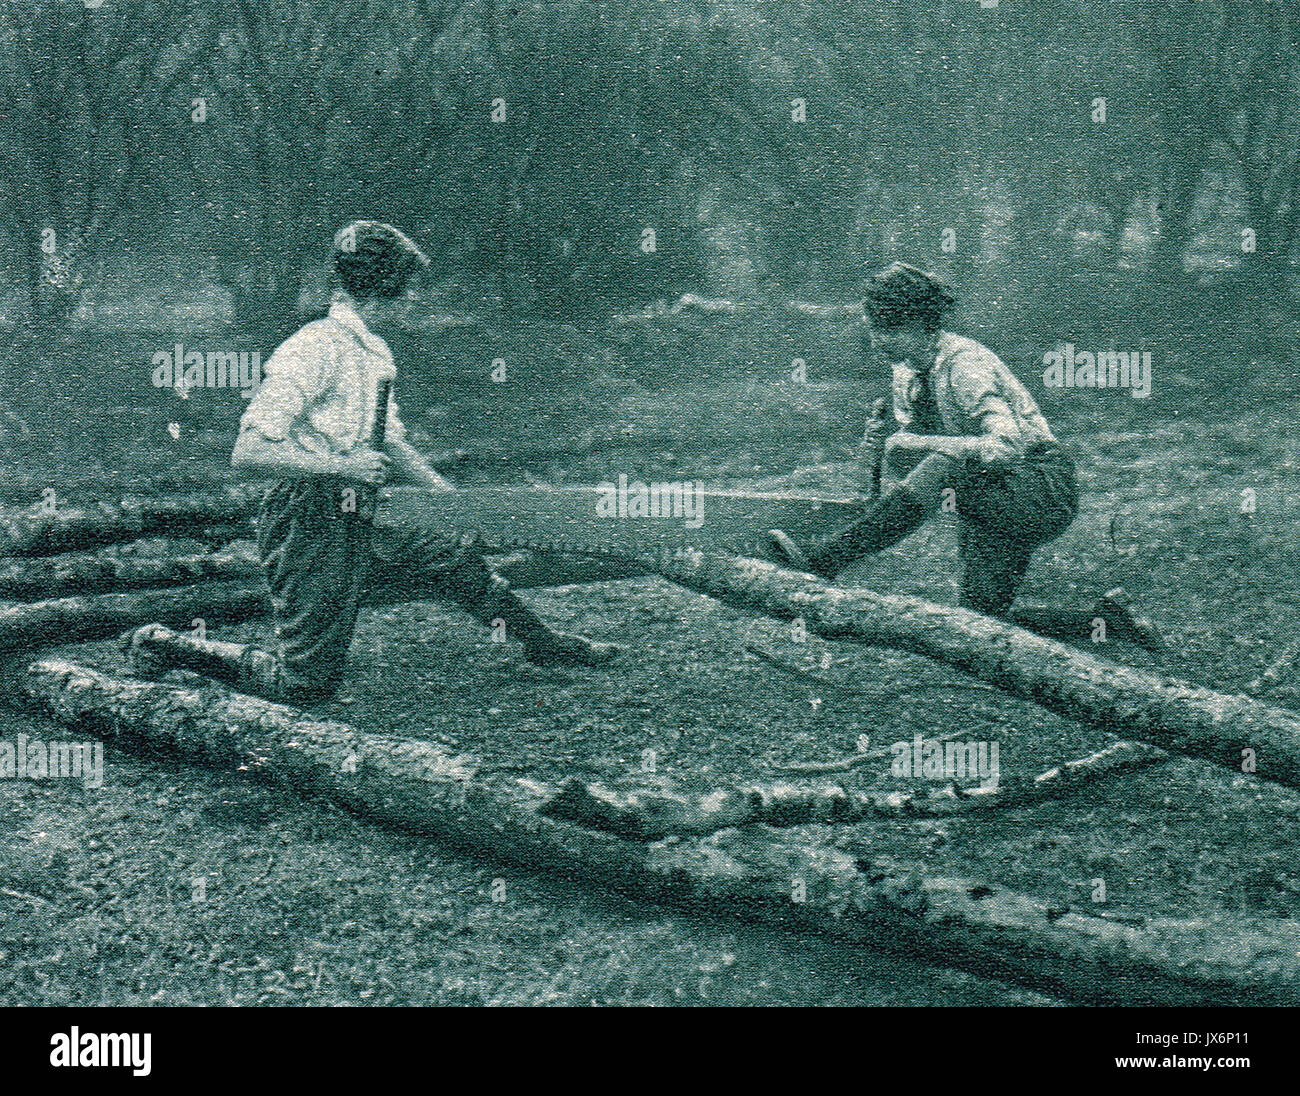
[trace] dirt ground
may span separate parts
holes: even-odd
[[[908,961],[636,903],[459,856],[432,842],[394,835],[240,775],[109,754],[104,788],[1,780],[0,1003],[1042,1004],[1037,994],[944,968],[941,954]],[[367,728],[454,743],[494,762],[546,777],[627,775],[653,750],[657,769],[701,786],[774,775],[774,765],[847,757],[865,734],[873,747],[949,731],[999,743],[1002,776],[1034,773],[1102,746],[1106,736],[975,685],[955,670],[907,655],[792,637],[789,626],[751,617],[654,578],[530,592],[527,599],[557,625],[627,646],[608,671],[538,671],[454,609],[423,602],[364,613],[342,694],[318,712]],[[1160,622],[1171,649],[1160,657],[1111,643],[1100,654],[1239,692],[1289,641],[1297,622],[1293,537],[1298,406],[1287,365],[1226,354],[1192,363],[1172,353],[1159,357],[1150,401],[1119,391],[1041,392],[1029,359],[1008,355],[1079,462],[1085,507],[1074,527],[1037,556],[1021,598],[1085,604],[1120,583]],[[609,357],[582,365],[586,345],[565,348],[571,368],[506,392],[463,372],[408,391],[406,420],[430,448],[465,448],[461,482],[615,479],[619,472],[770,486],[845,487],[844,457],[874,391],[843,369],[816,374],[806,387],[739,367],[726,376],[675,375],[655,381]],[[1057,903],[1134,922],[1155,915],[1223,921],[1300,916],[1300,836],[1278,820],[1294,816],[1300,794],[1198,761],[1180,759],[1061,802],[1008,810],[993,817],[901,822],[845,836],[935,871],[997,882]],[[61,372],[50,362],[56,396],[26,410],[35,438],[7,440],[16,485],[48,479],[74,498],[85,482],[198,482],[219,474],[242,403],[234,393],[196,393],[186,402],[147,386],[148,345],[100,339]],[[955,601],[955,529],[941,521],[851,576],[871,588]],[[899,789],[885,761],[846,777],[855,788]],[[78,660],[122,670],[113,643],[68,649]],[[20,713],[4,713],[3,734],[54,735]],[[220,629],[223,638],[266,638],[265,623]],[[1298,693],[1284,681],[1270,699],[1292,706]],[[87,400],[112,385],[115,400]],[[500,877],[507,900],[490,896]]]

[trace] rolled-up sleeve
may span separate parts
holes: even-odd
[[[318,395],[327,369],[327,359],[333,352],[332,341],[305,328],[282,344],[267,362],[263,371],[264,379],[245,411],[240,424],[241,433],[252,430],[270,441],[281,441],[287,437],[291,426]]]
[[[965,416],[977,425],[980,433],[1000,439],[1014,450],[1020,450],[1021,432],[1018,421],[1003,391],[999,380],[1001,363],[993,353],[967,353],[958,354],[952,361],[950,375],[950,386],[953,398]]]

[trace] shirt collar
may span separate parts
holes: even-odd
[[[957,337],[947,331],[940,331],[936,343],[936,364],[945,363],[955,354],[960,347]]]
[[[957,348],[953,336],[948,331],[940,331],[936,340],[934,357],[926,369],[917,371],[918,375],[923,375],[930,381],[941,375],[943,371],[949,364],[949,360]]]
[[[892,363],[901,367],[912,376],[922,378],[929,378],[936,374],[947,361],[954,348],[951,342],[951,336],[946,332],[940,332],[935,345],[935,353],[926,366],[919,369],[909,362]]]
[[[386,341],[367,327],[364,320],[356,310],[351,299],[345,295],[337,294],[332,299],[329,310],[329,317],[346,328],[370,351],[386,359],[392,359],[391,351]]]

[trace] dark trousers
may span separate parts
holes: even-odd
[[[962,563],[961,600],[963,606],[989,615],[1002,616],[1008,612],[1035,549],[1060,535],[1073,521],[1078,509],[1078,490],[1074,464],[1060,447],[1047,442],[1031,447],[1022,459],[1002,467],[966,463],[955,473],[954,484],[959,520],[959,552]]]
[[[280,481],[269,490],[261,506],[257,543],[271,593],[278,648],[275,659],[253,657],[249,669],[264,680],[260,691],[273,695],[320,697],[332,695],[341,680],[361,604],[437,599],[451,601],[473,611],[486,603],[495,579],[484,560],[451,540],[394,529],[376,528],[370,518],[374,504],[356,488],[326,477]]]
[[[917,465],[902,482],[874,503],[862,518],[840,532],[813,544],[806,554],[810,565],[820,573],[833,576],[854,561],[893,545],[919,527],[945,499],[954,497],[960,521],[959,551],[962,562],[961,599],[964,606],[989,615],[1006,615],[1035,548],[1065,531],[1077,513],[1078,494],[1073,463],[1056,444],[1044,443],[1029,448],[1024,455],[1003,465],[989,465],[975,460],[959,461],[933,452]]]

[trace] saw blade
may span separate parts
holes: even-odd
[[[798,540],[827,534],[855,520],[869,503],[861,498],[826,499],[807,494],[706,488],[689,483],[647,484],[621,477],[618,484],[552,487],[544,486],[474,487],[443,493],[400,487],[390,490],[375,520],[381,524],[474,541],[496,550],[523,548],[628,559],[655,559],[677,551],[696,550],[747,556],[761,555],[766,530],[780,528]]]

